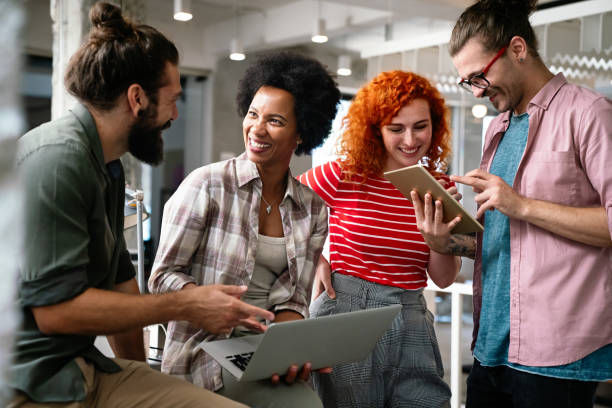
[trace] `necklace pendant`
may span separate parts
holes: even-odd
[[[269,205],[266,207],[266,211],[269,216],[271,213],[272,207],[273,206]]]

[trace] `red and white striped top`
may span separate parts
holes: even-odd
[[[404,197],[391,182],[383,178],[377,177],[368,178],[363,184],[361,176],[356,176],[351,180],[343,179],[341,165],[336,161],[331,161],[308,171],[300,176],[299,180],[314,190],[326,203],[330,209],[329,226],[330,252],[330,263],[333,271],[354,276],[381,284],[414,290],[425,287],[427,279],[426,273],[430,251],[417,227],[412,202]]]

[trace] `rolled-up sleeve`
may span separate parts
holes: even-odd
[[[127,281],[135,277],[135,270],[129,253],[125,245],[125,242],[122,235],[121,250],[119,257],[117,275],[115,281],[116,285]]]
[[[595,100],[589,108],[584,110],[583,118],[581,118],[579,135],[581,136],[580,145],[585,147],[581,150],[580,159],[584,166],[589,179],[594,189],[599,193],[601,202],[607,213],[608,228],[612,238],[612,171],[610,171],[610,161],[612,157],[612,101],[604,96]]]

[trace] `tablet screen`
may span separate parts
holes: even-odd
[[[406,198],[410,199],[410,193],[413,189],[416,190],[422,200],[426,193],[432,194],[433,198],[442,202],[444,214],[443,218],[444,222],[448,222],[460,214],[462,220],[455,227],[451,233],[470,233],[483,231],[483,226],[459,204],[429,172],[422,165],[415,165],[383,173],[384,175]]]

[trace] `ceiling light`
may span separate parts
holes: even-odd
[[[187,21],[192,20],[193,16],[191,12],[191,0],[174,0],[174,19],[180,21]]]
[[[488,110],[485,104],[475,104],[472,108],[472,113],[475,118],[480,119],[486,116]]]
[[[393,29],[391,16],[393,15],[392,10],[391,0],[387,0],[387,20],[384,26],[384,41],[387,42],[392,41],[393,37]]]
[[[230,59],[236,61],[241,61],[245,59],[246,58],[244,52],[242,45],[239,39],[235,38],[231,40],[230,53]]]
[[[392,41],[393,37],[393,28],[392,23],[388,22],[384,24],[384,41],[387,42]]]
[[[242,44],[241,40],[240,19],[240,11],[237,5],[234,1],[234,12],[235,14],[233,22],[234,24],[234,35],[231,41],[230,46],[230,52],[229,59],[235,61],[241,61],[246,58]]]
[[[340,55],[338,58],[338,63],[337,74],[341,76],[349,76],[352,74],[351,65],[351,57],[348,55]]]
[[[326,34],[325,21],[324,19],[318,18],[317,18],[315,22],[315,24],[312,37],[311,38],[312,42],[319,43],[324,43],[328,41],[328,38]]]

